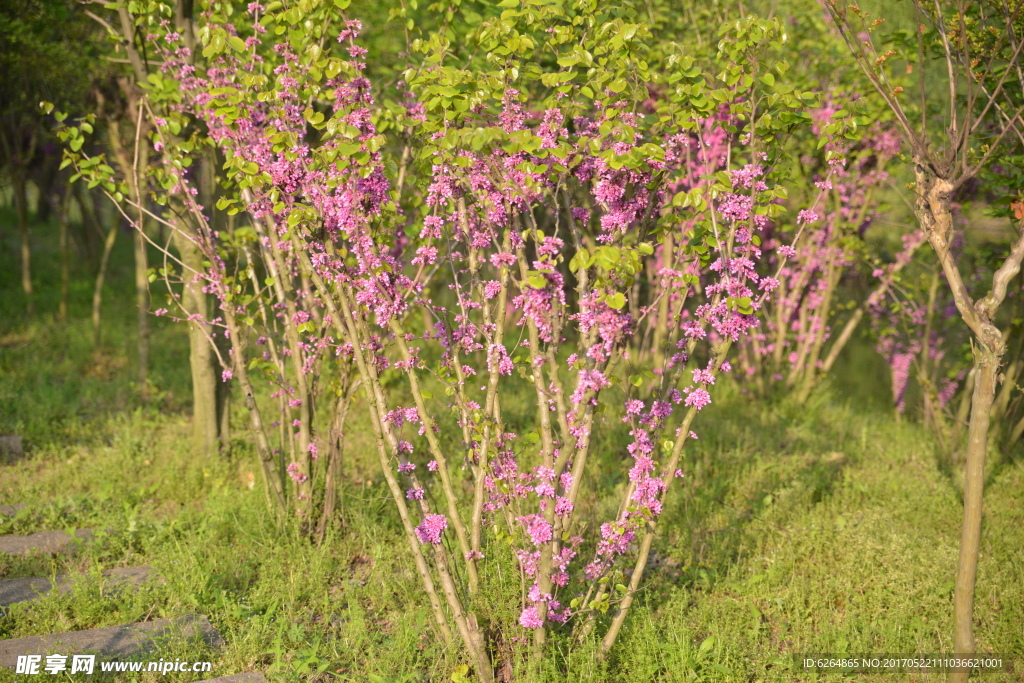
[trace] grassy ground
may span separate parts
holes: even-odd
[[[232,459],[198,459],[188,453],[187,348],[182,329],[156,324],[153,383],[148,401],[132,384],[132,323],[129,240],[123,239],[109,288],[107,346],[92,350],[88,320],[88,264],[76,272],[71,323],[61,328],[52,323],[55,285],[52,229],[37,229],[38,317],[22,317],[13,244],[5,240],[0,255],[0,431],[22,433],[32,449],[26,461],[0,469],[0,502],[29,505],[13,519],[0,520],[0,534],[87,527],[106,531],[71,555],[0,559],[0,579],[150,564],[164,580],[114,597],[103,593],[99,582],[80,582],[73,593],[12,606],[0,620],[0,639],[103,626],[195,612],[206,614],[229,643],[225,651],[212,654],[196,643],[181,643],[159,654],[166,659],[213,659],[215,676],[259,667],[276,680],[449,681],[460,659],[433,639],[426,601],[408,564],[396,516],[365,448],[348,449],[339,524],[320,548],[280,532],[267,512],[259,484],[250,489],[252,462],[241,447]],[[727,385],[700,419],[699,440],[687,454],[686,479],[667,507],[648,582],[611,661],[599,663],[590,644],[561,652],[558,664],[567,672],[519,672],[516,681],[688,681],[839,680],[802,673],[793,664],[792,653],[906,654],[950,651],[953,580],[961,511],[956,484],[940,472],[930,435],[910,420],[897,422],[885,403],[885,378],[868,350],[854,349],[848,363],[810,405],[757,404]],[[1017,654],[1019,672],[1024,666],[1024,462],[992,453],[976,610],[978,651]],[[864,675],[863,680],[918,680],[913,676]],[[1024,675],[1000,674],[989,680],[1024,680]],[[611,476],[597,487],[621,484]]]

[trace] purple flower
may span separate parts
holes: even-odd
[[[540,617],[536,607],[531,606],[524,609],[520,616],[519,622],[522,627],[533,629],[543,627],[543,621]]]
[[[708,369],[700,370],[702,369],[693,369],[693,380],[695,383],[708,384],[715,384],[715,378],[712,372]]]
[[[572,513],[574,508],[574,505],[571,500],[563,497],[558,497],[555,508],[556,515],[561,516],[566,516]]]
[[[288,465],[286,469],[287,473],[295,482],[300,484],[308,480],[308,475],[300,471],[300,467],[298,463],[293,462]]]
[[[538,496],[550,498],[555,496],[555,488],[548,482],[542,482],[534,487],[535,492]]]
[[[711,398],[709,393],[705,389],[701,388],[690,392],[685,401],[684,402],[685,405],[695,407],[698,411],[711,403]]]
[[[517,518],[519,522],[523,524],[526,532],[535,546],[539,546],[550,541],[553,536],[553,531],[551,526],[540,514],[534,514]]]
[[[516,263],[516,257],[510,253],[504,252],[491,255],[489,259],[492,266],[498,268],[503,267],[508,267]]]
[[[441,535],[447,529],[448,523],[445,515],[435,514],[427,514],[420,525],[414,531],[422,544],[439,544],[441,541]]]
[[[798,224],[809,224],[817,221],[820,217],[817,213],[810,209],[806,209],[799,212],[797,220]]]

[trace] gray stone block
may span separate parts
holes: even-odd
[[[31,577],[0,580],[0,607],[37,599],[54,590],[61,594],[70,593],[76,581],[88,581],[93,580],[91,576],[62,574],[55,576],[55,582],[46,577]],[[105,576],[104,592],[113,593],[133,585],[141,584],[149,578],[151,573],[150,567],[141,567],[119,568],[103,571],[101,575]]]
[[[24,457],[25,452],[22,437],[19,435],[0,435],[0,464],[7,464],[12,463]]]
[[[212,679],[206,679],[197,683],[267,683],[267,680],[261,672],[247,672],[237,674],[224,676]]]
[[[19,655],[43,655],[54,653],[66,655],[82,653],[93,653],[109,659],[125,658],[154,652],[160,645],[176,638],[189,638],[200,637],[212,648],[221,648],[226,644],[204,615],[193,614],[171,619],[163,619],[124,626],[115,626],[56,634],[36,636],[0,641],[0,666],[14,668]]]
[[[44,531],[23,536],[19,535],[8,535],[0,536],[0,553],[23,555],[36,551],[47,554],[55,554],[65,549],[72,544],[72,537],[64,531]],[[75,537],[84,540],[90,538],[93,534],[92,530],[86,529],[80,529],[75,532]]]

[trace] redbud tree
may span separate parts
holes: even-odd
[[[973,370],[970,418],[966,444],[963,523],[954,594],[954,649],[957,654],[975,653],[973,612],[980,543],[986,457],[996,395],[1005,376],[1000,369],[1007,359],[1007,333],[1016,325],[1007,315],[1006,303],[1024,257],[1024,211],[1011,208],[1020,205],[1021,181],[1017,172],[1024,142],[1020,118],[1024,111],[1021,94],[1024,77],[1021,67],[1021,14],[1017,6],[994,2],[913,3],[917,27],[913,33],[887,32],[884,17],[873,17],[856,5],[829,0],[824,3],[847,44],[851,54],[871,82],[877,98],[892,111],[913,169],[914,214],[937,260],[954,307],[972,342]],[[972,194],[970,187],[978,180],[991,191],[996,190],[1008,200],[999,213],[1007,219],[996,267],[975,283],[955,256],[955,204]],[[901,65],[917,63],[919,80],[912,91],[892,80]],[[942,88],[927,88],[928,59],[940,67],[930,71],[941,79]],[[950,679],[965,682],[970,672],[961,668]]]
[[[368,417],[375,451],[440,639],[458,643],[479,680],[493,680],[496,668],[541,662],[560,643],[593,639],[602,654],[612,650],[640,589],[667,496],[683,473],[684,455],[734,346],[756,331],[788,261],[803,248],[799,228],[765,265],[762,243],[780,222],[809,223],[782,214],[812,210],[829,192],[790,173],[787,137],[810,124],[819,96],[796,89],[779,54],[786,38],[780,21],[748,18],[725,25],[716,50],[701,63],[647,27],[645,4],[500,2],[498,16],[461,15],[458,3],[433,5],[444,25],[410,42],[410,64],[396,88],[372,81],[358,17],[339,1],[208,6],[196,30],[202,53],[191,51],[159,5],[139,22],[164,67],[151,81],[153,176],[168,211],[157,218],[187,236],[205,257],[204,268],[187,273],[169,256],[160,274],[209,291],[220,299],[221,317],[206,322],[229,342],[221,379],[241,385],[252,437],[277,505],[308,531],[330,492],[320,453],[355,397]],[[224,163],[218,205],[199,206],[192,166],[203,149],[214,149]],[[624,482],[601,508],[615,511],[592,526],[588,484],[598,473]],[[71,153],[80,172],[122,194],[102,163]],[[593,452],[606,433],[621,433],[626,446],[614,454]],[[786,206],[792,188],[808,197],[807,207]],[[530,396],[532,416],[505,398]],[[224,230],[214,226],[215,210],[235,217]],[[843,165],[843,150],[827,150],[828,167]],[[337,408],[318,411],[319,397],[334,394]],[[515,566],[515,586],[501,578],[501,566]],[[451,24],[467,23],[455,43]]]

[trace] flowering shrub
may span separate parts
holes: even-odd
[[[903,236],[903,247],[892,266],[874,271],[882,283],[895,279],[899,286],[888,291],[887,296],[869,297],[867,304],[876,348],[890,368],[892,398],[895,411],[905,413],[909,404],[913,413],[920,413],[924,421],[933,431],[946,454],[955,457],[967,418],[974,378],[967,335],[957,320],[956,306],[936,258],[920,257],[903,273],[898,273],[897,264],[910,261],[910,256],[926,238],[920,230]],[[1015,333],[1020,320],[1020,292],[1012,290],[1007,295],[1009,331],[1005,381],[993,404],[991,420],[1004,447],[1012,447],[1024,432],[1024,418],[1020,416],[1021,399],[1017,383],[1023,368],[1024,348]],[[951,250],[971,286],[977,286],[995,270],[988,248],[982,244],[968,244],[963,233],[958,231],[951,244]]]
[[[751,18],[727,24],[710,70],[651,33],[632,4],[610,10],[584,0],[569,7],[502,2],[502,16],[485,19],[469,34],[479,61],[460,63],[442,30],[413,43],[421,59],[405,72],[401,96],[381,103],[365,68],[360,21],[342,15],[344,0],[331,7],[250,3],[248,29],[228,22],[229,6],[213,3],[200,28],[202,59],[167,22],[148,24],[149,40],[163,61],[150,108],[162,200],[182,209],[160,218],[204,253],[205,269],[178,275],[219,297],[224,318],[211,321],[231,343],[222,378],[242,386],[256,449],[279,501],[309,527],[314,497],[330,495],[330,480],[317,465],[324,440],[333,443],[355,391],[360,391],[379,461],[441,638],[459,638],[481,681],[493,679],[494,634],[526,628],[534,657],[545,656],[549,637],[599,637],[602,652],[612,649],[641,583],[667,494],[683,472],[683,454],[734,345],[748,339],[785,276],[788,259],[804,251],[799,229],[788,244],[778,226],[816,224],[825,187],[787,220],[782,202],[798,184],[788,172],[784,136],[809,125],[817,96],[783,83],[788,66],[776,57],[785,39],[779,21]],[[614,514],[589,533],[580,515],[585,475],[609,460],[592,452],[596,434],[623,426],[630,442],[617,459],[625,485]],[[223,157],[225,191],[215,208],[237,218],[230,229],[218,230],[197,200],[192,161],[209,147]],[[512,624],[484,603],[487,563],[508,552],[522,574],[522,591]],[[530,392],[537,408],[535,421],[510,414],[501,397],[508,391]],[[339,396],[332,429],[317,421],[316,399],[331,392]],[[91,160],[71,155],[86,174],[102,173]],[[256,383],[269,384],[271,398],[260,401]],[[826,151],[832,167],[843,161],[837,149]],[[766,263],[763,248],[770,237],[774,261]],[[267,424],[268,400],[281,418]]]
[[[824,142],[825,159],[819,160],[805,153],[800,161],[815,191],[810,197],[795,196],[810,207],[798,211],[792,223],[778,225],[763,245],[773,264],[789,255],[787,264],[780,272],[778,291],[766,308],[764,328],[744,339],[740,353],[740,370],[761,393],[777,382],[796,389],[801,400],[806,399],[818,377],[828,372],[862,316],[863,309],[855,309],[839,337],[826,347],[833,334],[832,325],[842,307],[837,305],[838,289],[845,275],[856,272],[860,259],[867,251],[863,237],[878,209],[877,190],[888,180],[887,164],[899,150],[899,143],[893,132],[879,125],[862,129],[854,140],[855,116],[831,104],[813,112],[812,132]],[[892,281],[883,279],[867,298],[874,301],[886,293]],[[802,233],[804,248],[792,253],[793,235]],[[907,262],[898,259],[886,267],[886,272],[897,273]]]

